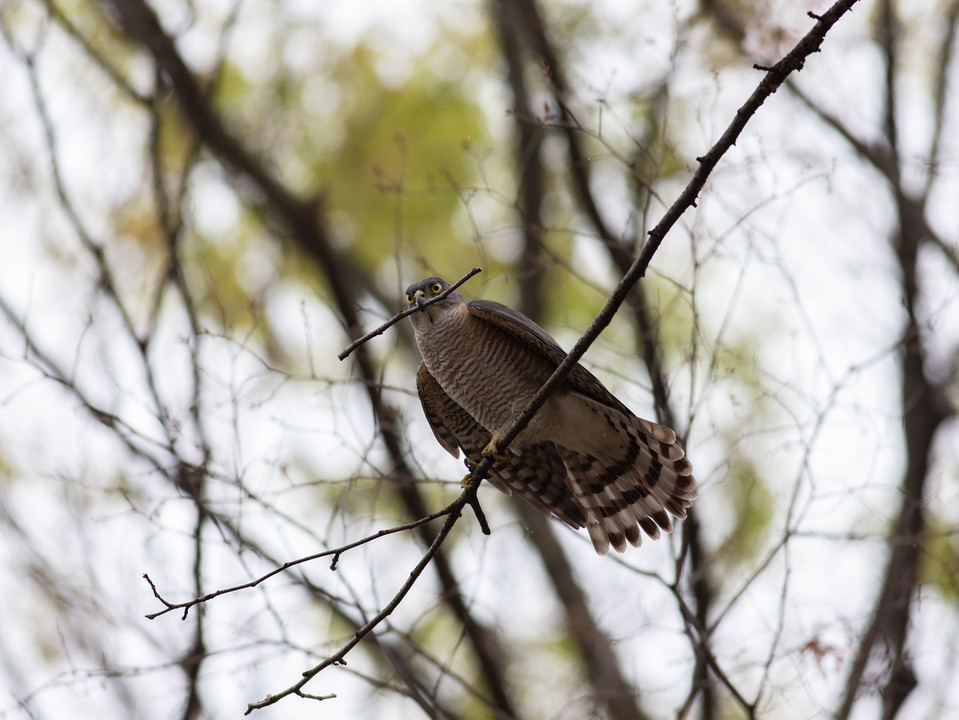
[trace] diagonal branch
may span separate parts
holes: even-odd
[[[824,14],[815,17],[817,21],[815,25],[782,60],[766,70],[766,75],[737,113],[718,141],[698,160],[699,166],[690,181],[656,226],[648,234],[648,239],[601,311],[564,360],[521,412],[516,416],[496,435],[499,439],[496,450],[503,453],[559,384],[563,382],[590,346],[608,325],[637,282],[645,273],[652,258],[668,232],[688,209],[695,206],[697,198],[712,171],[722,157],[734,144],[748,122],[768,97],[773,94],[791,73],[801,70],[806,58],[813,53],[818,52],[827,32],[859,0],[839,0]],[[493,462],[487,457],[473,473],[488,471]]]
[[[568,106],[565,72],[535,4],[535,0],[526,0],[525,24],[544,63],[550,69],[549,76],[555,100],[565,121],[560,124],[566,140],[571,160],[569,170],[577,200],[615,265],[625,275],[634,259],[634,254],[627,245],[614,237],[601,215],[590,184],[588,163],[582,160],[586,155],[581,146],[581,134]],[[669,403],[667,385],[657,340],[658,332],[641,288],[629,294],[628,303],[637,327],[637,335],[642,350],[641,355],[651,382],[658,420],[670,427],[676,427],[674,414]],[[705,563],[706,554],[702,547],[697,512],[691,508],[683,525],[683,558],[688,553],[691,560],[691,586],[695,603],[695,616],[701,627],[706,627],[714,593],[711,587]],[[709,637],[708,632],[697,635],[688,631],[697,658],[693,676],[691,699],[702,692],[702,711],[704,720],[716,717],[715,695],[708,681],[708,664],[705,659],[710,653],[705,647]],[[682,556],[678,561],[678,567],[682,567]]]
[[[645,273],[651,259],[668,232],[688,208],[693,206],[708,177],[720,159],[734,144],[748,121],[770,95],[774,93],[792,72],[801,70],[806,58],[811,54],[818,51],[829,30],[858,0],[841,0],[816,19],[816,24],[785,57],[767,71],[766,76],[740,109],[717,143],[699,161],[699,167],[686,187],[661,220],[649,233],[648,239],[641,251],[632,262],[601,312],[551,376],[521,413],[515,417],[499,433],[498,451],[502,453],[542,406],[552,391],[565,379],[588,348],[611,321],[613,316],[630,294],[635,284]],[[486,459],[474,471],[473,477],[478,478],[488,471],[493,461]],[[610,237],[594,205],[596,226],[603,237]],[[708,655],[697,660],[697,677],[703,678]],[[580,180],[582,196],[589,198],[588,183],[583,174]],[[701,593],[707,589],[701,584],[698,588]]]

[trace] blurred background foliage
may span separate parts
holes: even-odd
[[[591,322],[647,236],[762,76],[752,64],[772,64],[797,42],[827,5],[777,0],[619,3],[566,0],[479,3],[109,2],[43,0],[0,5],[0,137],[3,266],[0,279],[0,509],[3,615],[0,625],[0,717],[234,717],[336,651],[386,605],[436,534],[436,521],[293,567],[249,588],[148,621],[163,605],[140,577],[147,571],[162,596],[177,602],[257,579],[289,562],[437,512],[459,494],[463,468],[435,444],[413,393],[417,352],[404,322],[341,363],[336,356],[353,338],[402,308],[405,285],[433,273],[454,280],[476,265],[484,271],[463,288],[466,296],[495,298],[536,316],[568,349]],[[596,558],[583,537],[484,487],[479,495],[494,532],[483,536],[468,509],[407,599],[358,648],[303,689],[331,700],[286,697],[253,717],[647,718],[652,717],[945,717],[959,714],[956,435],[959,262],[955,234],[956,0],[904,3],[858,2],[797,76],[768,101],[662,247],[637,291],[586,357],[586,364],[639,414],[671,423],[684,439],[703,491],[692,517],[671,536],[620,557]],[[188,94],[172,60],[181,60],[200,92]]]

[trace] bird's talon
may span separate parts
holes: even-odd
[[[494,460],[502,462],[506,462],[510,461],[512,457],[508,451],[502,453],[497,450],[496,441],[494,438],[486,447],[482,452],[483,458],[491,458]]]

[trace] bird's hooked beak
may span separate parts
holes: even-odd
[[[413,299],[410,304],[412,306],[416,306],[416,308],[422,310],[423,305],[427,299],[423,290],[416,290],[413,296]]]

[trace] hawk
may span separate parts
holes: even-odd
[[[597,554],[605,555],[611,546],[619,552],[642,543],[640,529],[653,539],[673,529],[671,515],[683,519],[697,493],[692,467],[671,428],[637,417],[585,368],[578,364],[511,444],[506,455],[497,454],[494,439],[515,414],[519,413],[567,355],[548,333],[528,317],[500,303],[487,300],[467,301],[457,290],[432,305],[422,304],[449,288],[447,281],[434,276],[410,285],[405,292],[408,306],[422,308],[410,316],[422,359],[417,372],[417,391],[428,422],[439,444],[457,458],[461,448],[470,463],[479,463],[483,457],[494,457],[489,482],[509,496],[514,492],[542,511],[551,514],[577,529],[586,527]]]

